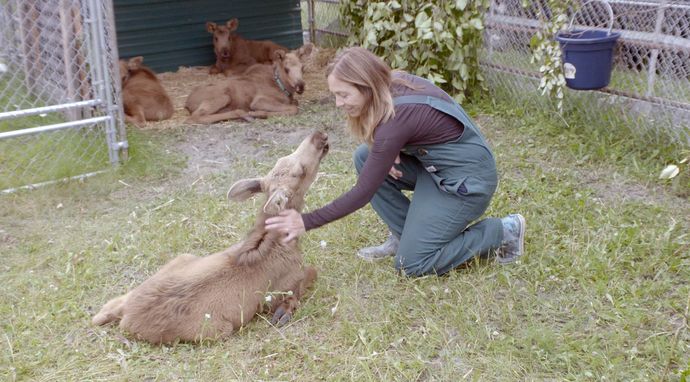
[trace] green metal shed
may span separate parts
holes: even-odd
[[[211,65],[215,60],[211,35],[206,31],[205,22],[211,21],[221,24],[234,17],[239,20],[238,34],[247,39],[263,40],[268,39],[292,49],[301,46],[303,41],[300,4],[299,0],[260,0],[256,1],[240,0],[233,1],[203,0],[186,1],[182,0],[113,0],[119,57],[124,58],[143,56],[145,64],[157,72],[175,71],[181,66]]]

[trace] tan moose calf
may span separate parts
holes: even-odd
[[[209,338],[214,339],[225,337],[249,322],[255,314],[265,310],[273,314],[272,323],[284,324],[292,317],[301,296],[317,277],[314,267],[304,267],[297,239],[284,244],[279,234],[266,231],[264,227],[265,219],[285,209],[302,210],[306,193],[315,178],[321,161],[329,149],[327,134],[316,131],[303,140],[295,152],[278,160],[274,168],[265,177],[240,180],[227,191],[230,199],[241,201],[259,193],[266,194],[267,200],[258,214],[254,227],[242,241],[223,251],[204,257],[185,254],[177,257],[140,285],[126,294],[111,300],[93,318],[93,324],[100,325],[119,320],[119,326],[136,338],[156,344],[179,341],[196,341]],[[264,301],[268,293],[274,297],[267,307]]]

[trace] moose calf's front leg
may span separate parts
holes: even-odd
[[[196,110],[191,113],[191,118],[198,118],[207,115],[213,114],[217,112],[226,106],[230,103],[230,97],[227,95],[219,95],[219,96],[208,99],[203,100],[199,105]]]
[[[281,103],[271,98],[263,96],[258,96],[251,102],[250,109],[253,111],[257,111],[264,112],[266,116],[292,115],[296,115],[298,112],[298,106],[294,104],[287,104]]]
[[[122,318],[124,306],[126,304],[129,293],[126,294],[113,299],[112,299],[104,305],[98,313],[93,317],[92,322],[95,325],[104,325],[114,321],[118,321]]]
[[[272,310],[274,313],[271,322],[273,325],[282,326],[292,319],[294,312],[299,305],[299,301],[302,296],[317,278],[317,273],[314,267],[305,268],[301,277],[291,290],[293,294],[281,300],[277,301]]]

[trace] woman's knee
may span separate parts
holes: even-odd
[[[430,274],[436,274],[431,261],[427,261],[427,256],[411,253],[407,253],[401,248],[395,256],[395,263],[394,265],[397,270],[406,276],[411,277],[418,277]]]
[[[360,144],[355,150],[353,154],[353,159],[356,170],[358,174],[360,173],[368,156],[369,151],[369,147],[365,144]]]

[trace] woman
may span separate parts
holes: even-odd
[[[377,213],[389,227],[391,233],[385,243],[379,246],[361,249],[357,254],[369,261],[395,255],[395,267],[411,276],[445,273],[476,256],[487,254],[493,249],[497,249],[499,263],[510,263],[523,254],[525,221],[519,213],[502,218],[487,218],[468,226],[486,211],[498,183],[494,157],[480,132],[463,109],[444,92],[427,80],[402,72],[392,72],[389,66],[374,54],[362,48],[354,47],[343,50],[330,66],[327,75],[329,89],[336,97],[336,106],[347,113],[349,126],[353,135],[364,143],[355,150],[354,159],[359,178],[354,187],[329,204],[304,215],[290,209],[266,220],[266,228],[286,234],[285,241],[289,241],[311,230],[350,214],[370,202]],[[407,198],[402,190],[414,190],[412,201]]]

